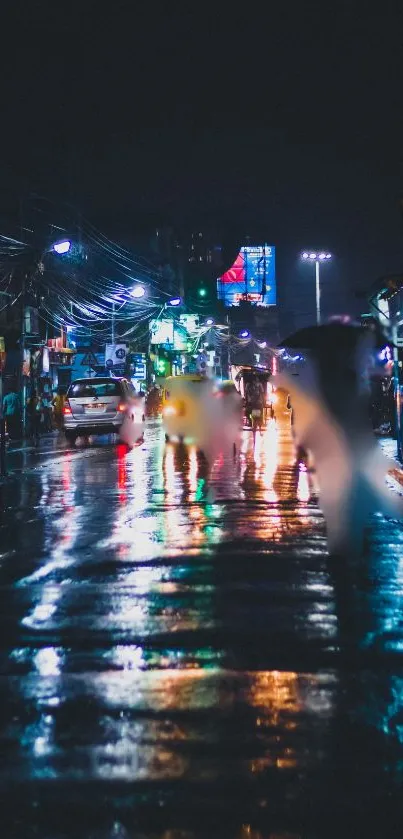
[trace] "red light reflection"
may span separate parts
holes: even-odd
[[[70,458],[65,458],[63,462],[62,481],[63,488],[66,492],[70,490],[71,484],[71,463]]]
[[[118,495],[120,503],[125,503],[127,499],[126,486],[127,488],[127,466],[126,462],[127,448],[124,444],[119,444],[117,447],[118,475]]]

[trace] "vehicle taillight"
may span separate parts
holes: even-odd
[[[72,411],[69,405],[70,404],[66,404],[63,409],[63,414],[66,416],[70,416],[72,415]]]
[[[121,412],[125,412],[127,407],[126,404],[122,403],[121,402],[118,406],[118,411]]]

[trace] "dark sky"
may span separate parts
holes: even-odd
[[[336,3],[321,2],[231,5],[181,3],[112,3],[86,2],[74,4],[17,2],[2,18],[1,64],[1,216],[6,221],[17,205],[17,197],[33,191],[77,204],[97,224],[127,232],[140,216],[154,214],[180,222],[208,223],[220,232],[235,229],[277,245],[281,269],[287,277],[291,295],[300,293],[289,278],[302,275],[295,257],[302,247],[326,247],[338,256],[329,271],[328,305],[345,287],[366,286],[378,275],[403,268],[403,223],[397,202],[403,193],[402,172],[403,130],[402,14],[397,3],[373,4],[377,13],[369,11],[369,4],[340,0]]]

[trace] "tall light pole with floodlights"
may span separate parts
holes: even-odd
[[[316,322],[319,326],[321,322],[321,312],[320,289],[320,263],[330,260],[332,258],[332,254],[328,252],[315,252],[317,251],[309,252],[305,251],[301,254],[302,260],[309,260],[315,263],[316,296]]]

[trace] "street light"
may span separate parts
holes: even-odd
[[[146,293],[146,288],[142,285],[138,284],[128,291],[129,296],[135,299],[140,299],[144,297]],[[114,344],[115,342],[115,323],[116,305],[115,301],[112,301],[111,333],[111,343]],[[121,304],[120,308],[122,309],[127,301],[119,298],[118,299]]]
[[[320,263],[332,259],[332,253],[322,251],[318,252],[312,251],[312,252],[303,251],[301,256],[304,261],[315,261],[316,298],[316,321],[317,325],[320,325],[321,319],[320,296]]]
[[[53,244],[52,248],[57,254],[61,255],[65,254],[69,252],[71,247],[71,242],[68,240],[62,240],[64,241],[57,242]]]
[[[145,296],[145,290],[144,286],[140,285],[136,285],[129,292],[130,296],[136,299],[139,299]]]

